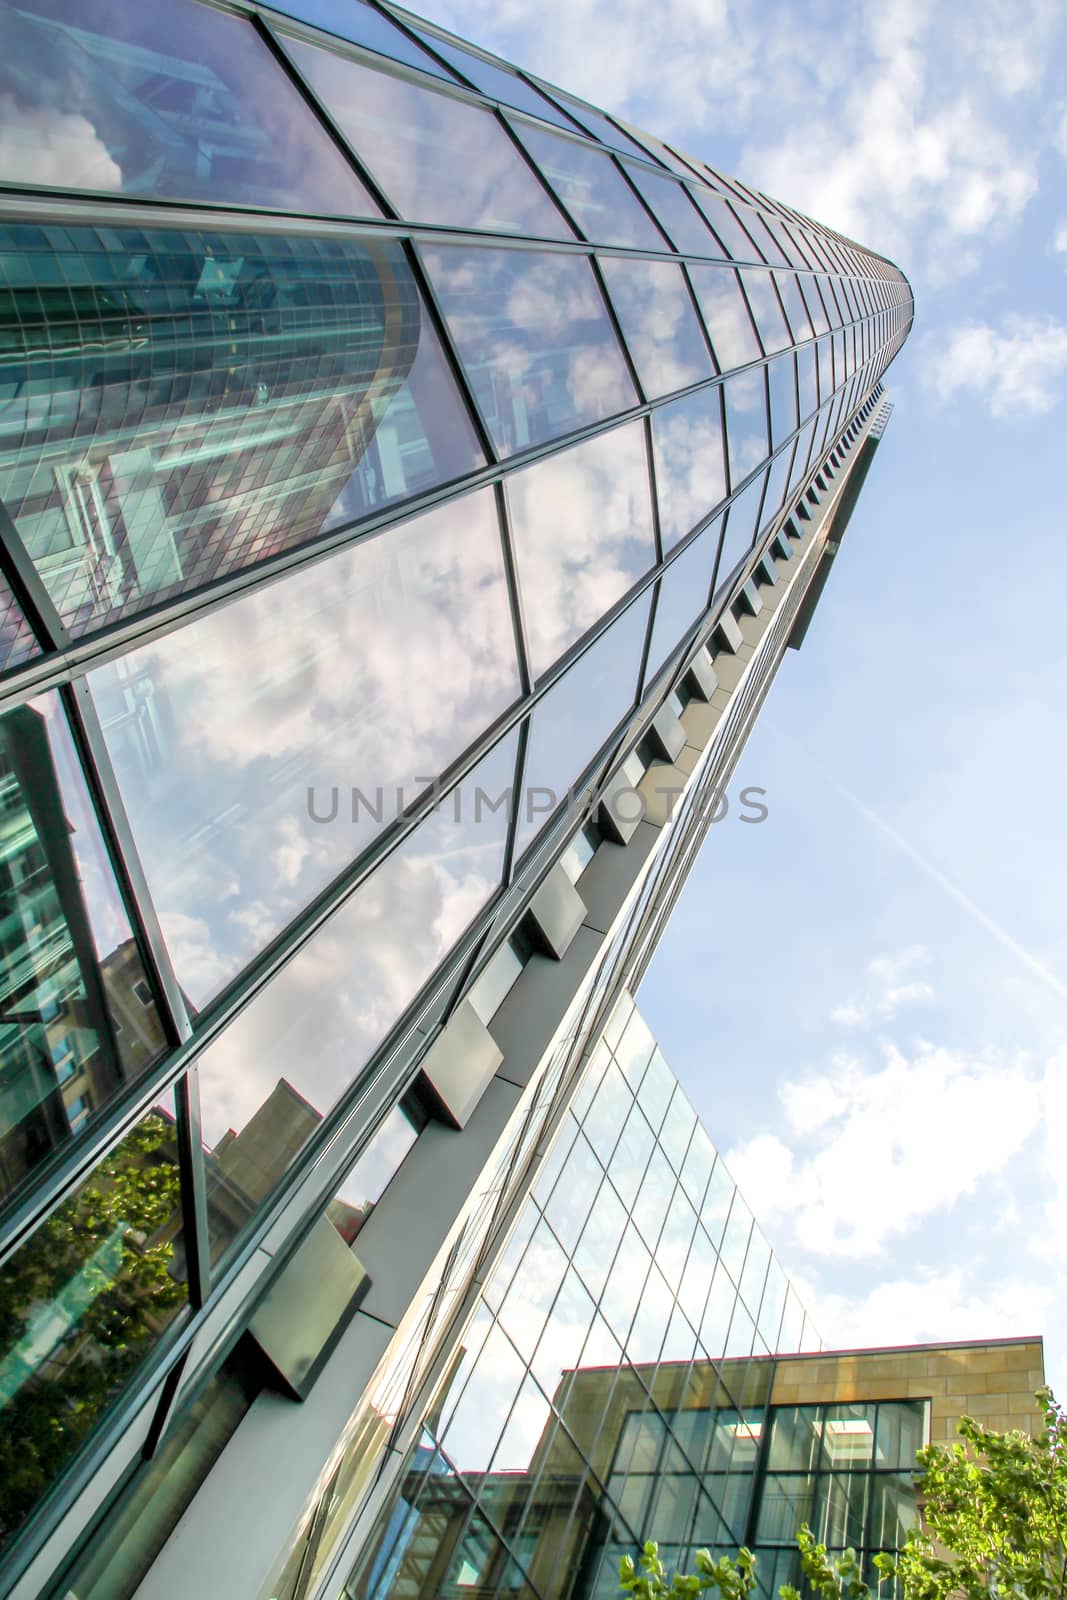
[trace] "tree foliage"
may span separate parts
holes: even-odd
[[[1047,1388],[1036,1394],[1044,1419],[1044,1429],[1033,1437],[1017,1429],[1002,1434],[965,1415],[957,1425],[960,1443],[927,1445],[917,1453],[918,1488],[923,1508],[923,1527],[911,1532],[901,1552],[876,1555],[873,1562],[881,1577],[893,1580],[905,1600],[1067,1600],[1067,1417]],[[755,1555],[744,1547],[734,1559],[697,1551],[693,1575],[675,1573],[669,1580],[654,1541],[647,1542],[637,1564],[627,1556],[620,1563],[620,1588],[634,1600],[690,1600],[714,1588],[723,1600],[747,1600],[757,1583]],[[823,1600],[874,1600],[855,1551],[831,1556],[806,1525],[796,1535],[802,1570],[809,1590]],[[796,1588],[787,1584],[778,1590],[781,1600],[802,1600]]]

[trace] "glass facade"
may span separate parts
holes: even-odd
[[[707,631],[832,455],[840,469],[870,429],[883,373],[911,327],[907,279],[890,262],[388,6],[71,0],[1,4],[9,39],[0,92],[0,1383],[8,1449],[32,1464],[0,1526],[0,1583],[26,1572],[81,1497],[123,1429],[148,1408],[150,1455],[167,1422],[189,1348],[226,1361],[211,1320],[273,1227],[281,1261],[323,1201],[304,1181],[339,1150],[350,1168],[401,1104],[407,1117],[441,1119],[428,1091],[410,1113],[422,1052],[511,936],[591,787],[632,755],[672,686],[662,676],[698,628]],[[654,1217],[684,1250],[686,1162],[664,1143],[641,1195],[607,1182],[628,1218],[617,1242],[637,1271]],[[740,1333],[691,1304],[669,1339],[709,1340],[732,1360]],[[618,1344],[624,1305],[596,1312]]]

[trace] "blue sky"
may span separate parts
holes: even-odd
[[[832,1345],[1045,1333],[1049,1376],[1066,1396],[1067,1163],[1060,1148],[1067,1107],[1067,955],[1061,719],[1067,699],[1062,562],[1067,349],[1067,89],[1058,66],[1067,56],[1067,16],[1056,0],[981,0],[967,10],[916,0],[860,5],[664,0],[652,11],[637,0],[421,0],[424,13],[892,256],[909,276],[916,295],[916,325],[886,384],[897,406],[803,651],[788,656],[736,780],[767,788],[768,821],[752,827],[729,816],[713,831],[641,992],[643,1011]]]

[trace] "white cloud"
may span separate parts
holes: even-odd
[[[1061,254],[1067,257],[1067,217],[1058,226],[1053,237],[1052,248],[1056,254]]]
[[[1053,142],[1062,155],[1067,159],[1067,108],[1061,114],[1057,128],[1053,138]]]
[[[941,1342],[1039,1335],[1050,1325],[1050,1312],[1057,1298],[1053,1286],[1014,1274],[978,1286],[959,1265],[940,1270],[928,1268],[880,1282],[872,1291],[860,1294],[822,1293],[808,1285],[803,1295],[827,1348],[847,1349],[934,1341]]]
[[[882,1046],[880,1067],[866,1072],[855,1058],[835,1059],[827,1072],[805,1082],[785,1084],[780,1096],[786,1127],[781,1134],[763,1134],[728,1154],[726,1162],[757,1215],[771,1222],[788,1216],[795,1243],[816,1255],[860,1258],[881,1253],[892,1236],[909,1231],[923,1218],[948,1210],[983,1179],[1004,1169],[1020,1151],[1042,1117],[1043,1086],[1021,1060],[1008,1063],[997,1057],[978,1062],[952,1050],[922,1044],[910,1059],[893,1045]]]
[[[999,330],[984,322],[959,325],[941,336],[927,338],[922,346],[924,382],[942,402],[949,402],[958,395],[973,392],[982,399],[993,417],[1027,416],[1046,412],[1057,404],[1067,367],[1067,324],[1052,319],[1013,315],[1006,318]]]
[[[860,1027],[889,1020],[903,1007],[932,1000],[935,993],[930,983],[913,978],[914,969],[928,960],[928,953],[922,945],[906,948],[896,956],[876,958],[869,963],[867,970],[867,982],[862,996],[853,998],[831,1011],[831,1019],[843,1025]]]

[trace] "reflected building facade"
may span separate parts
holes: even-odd
[[[602,1046],[620,994],[636,987],[787,647],[801,643],[889,415],[880,380],[912,325],[911,289],[895,265],[775,200],[384,2],[0,0],[7,50],[0,72],[0,1368],[0,1412],[16,1472],[3,1504],[0,1594],[21,1597],[187,1592],[326,1594],[394,1489],[487,1280]],[[749,1403],[727,1347],[708,1352],[701,1392]],[[776,1349],[751,1287],[723,1257],[762,1360]],[[226,1507],[227,1538],[204,1531],[211,1507]]]

